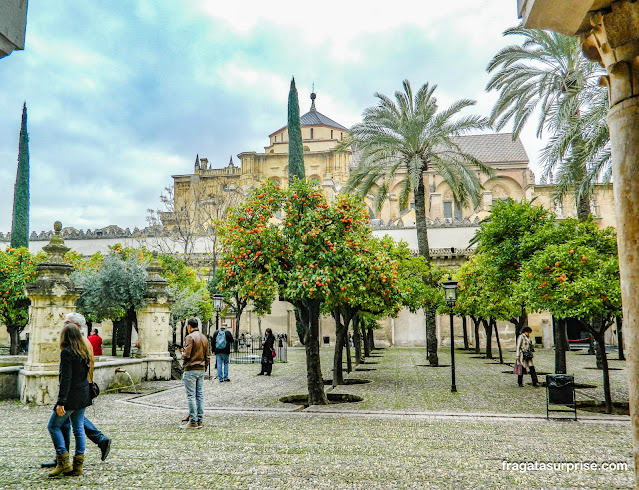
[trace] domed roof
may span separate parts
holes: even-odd
[[[311,92],[311,97],[312,103],[309,111],[300,117],[300,126],[324,126],[337,129],[344,131],[348,131],[348,128],[345,127],[319,112],[315,109],[315,102],[316,94]],[[287,128],[287,125],[270,134],[269,137]]]

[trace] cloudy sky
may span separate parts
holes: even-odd
[[[487,115],[497,95],[485,93],[487,63],[499,49],[515,40],[502,38],[503,30],[518,23],[515,0],[459,0],[451,2],[421,2],[401,0],[381,4],[357,0],[333,3],[196,0],[29,0],[25,49],[0,60],[0,232],[10,231],[22,103],[27,101],[31,167],[31,231],[51,230],[54,220],[61,220],[64,226],[95,229],[112,224],[132,228],[146,226],[147,208],[161,208],[159,193],[172,182],[171,174],[191,173],[196,154],[208,158],[213,167],[222,167],[242,151],[263,151],[270,133],[286,124],[288,90],[291,76],[295,76],[302,114],[309,109],[311,86],[315,84],[317,110],[347,127],[358,122],[365,107],[375,104],[374,92],[392,95],[406,78],[416,87],[426,82],[439,85],[436,94],[443,107],[462,97],[478,100],[474,112]],[[521,136],[534,168],[539,144],[530,128]]]

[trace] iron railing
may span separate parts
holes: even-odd
[[[262,353],[262,347],[263,337],[246,335],[242,334],[239,339],[235,340],[232,346],[229,361],[232,363],[261,363]],[[275,339],[274,348],[276,352],[274,362],[287,362],[287,334],[275,334]]]

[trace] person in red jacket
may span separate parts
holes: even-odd
[[[98,334],[98,329],[94,328],[91,333],[91,335],[87,338],[91,344],[93,348],[93,352],[94,356],[102,356],[102,338]]]

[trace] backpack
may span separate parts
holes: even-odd
[[[225,349],[227,344],[226,339],[226,330],[220,330],[217,335],[216,338],[215,347],[220,350]]]

